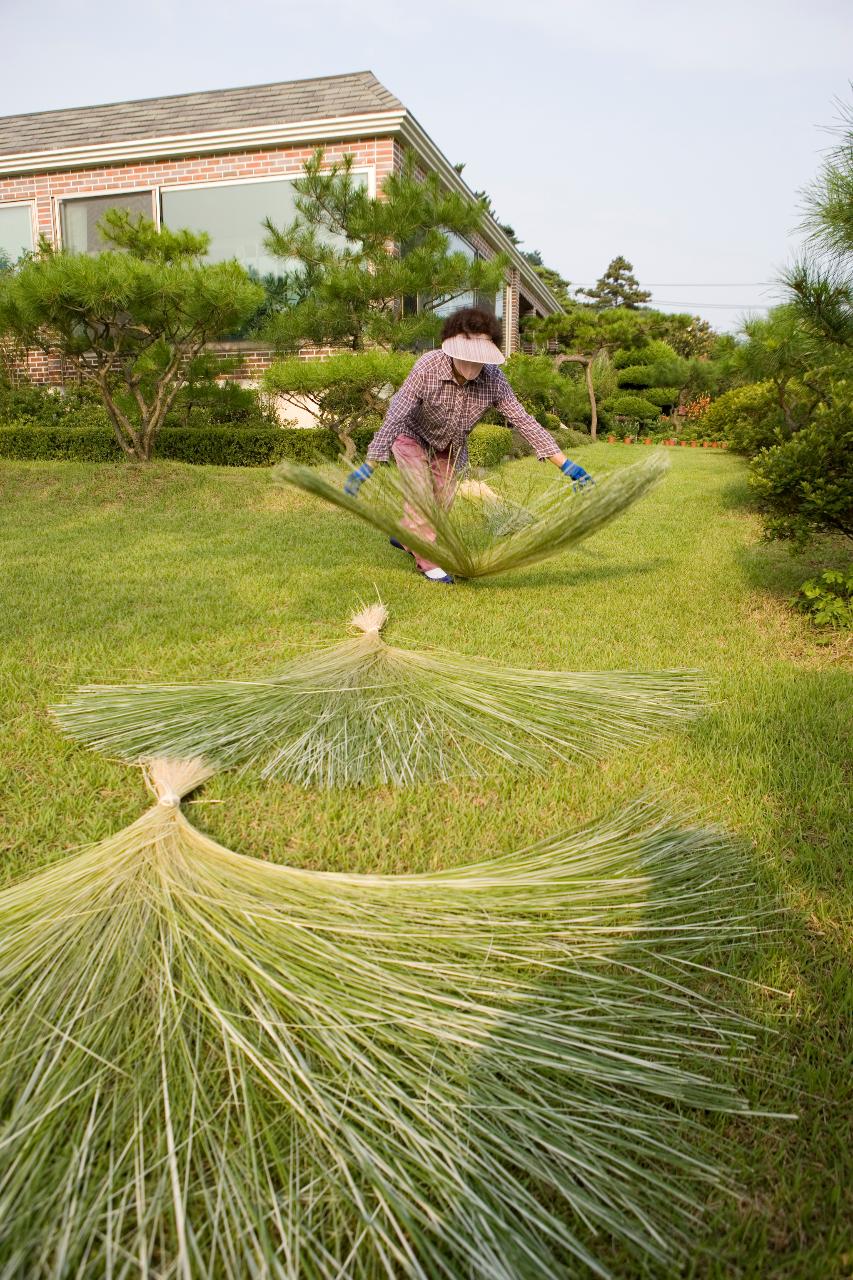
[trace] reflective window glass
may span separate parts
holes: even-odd
[[[22,254],[33,251],[33,230],[31,205],[0,205],[0,256],[12,263],[16,262]]]
[[[154,219],[153,191],[147,190],[129,193],[105,195],[62,201],[60,209],[62,244],[65,249],[77,253],[95,254],[111,247],[100,234],[97,225],[107,211],[116,208],[136,215],[141,214],[150,219]]]

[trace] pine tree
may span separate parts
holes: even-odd
[[[629,309],[636,309],[651,299],[651,292],[641,289],[637,280],[633,273],[633,265],[622,256],[617,256],[610,263],[602,276],[591,289],[578,289],[577,293],[591,299],[595,306],[601,308],[610,308],[622,306]]]
[[[93,256],[56,251],[43,240],[37,254],[0,278],[0,336],[22,348],[57,354],[86,381],[97,387],[118,442],[128,459],[150,460],[158,433],[183,384],[199,370],[199,360],[210,371],[210,357],[203,354],[207,343],[233,331],[262,305],[263,291],[237,262],[204,263],[210,237],[183,230],[157,229],[153,222],[110,209],[99,226],[111,248]]]
[[[266,334],[280,350],[291,351],[304,344],[319,344],[359,351],[375,346],[399,351],[436,340],[441,323],[437,307],[470,293],[494,296],[502,284],[507,261],[501,255],[488,261],[452,248],[450,236],[468,238],[482,225],[485,203],[445,189],[436,174],[419,177],[410,161],[385,179],[380,193],[373,196],[354,174],[351,155],[328,166],[320,149],[306,164],[305,176],[295,182],[297,217],[285,228],[267,221],[268,247],[301,277],[303,297],[296,304],[273,317]]]

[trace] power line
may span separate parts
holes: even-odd
[[[779,283],[773,281],[751,282],[644,282],[641,287],[655,288],[659,287],[668,288],[717,288],[721,287],[732,288],[761,287],[769,287]],[[594,285],[599,281],[581,282],[571,282],[581,287],[586,287]]]
[[[712,308],[723,309],[748,309],[752,308],[769,309],[771,305],[754,301],[746,302],[711,302],[682,300],[664,300],[653,297],[652,301],[657,305],[666,305],[684,307],[700,307],[704,309]]]

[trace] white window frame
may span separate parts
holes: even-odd
[[[62,236],[61,205],[72,201],[100,199],[116,196],[135,195],[150,192],[152,196],[153,218],[156,228],[160,230],[160,201],[158,184],[149,183],[130,187],[100,191],[72,192],[52,197],[52,221],[55,245],[63,249]]]
[[[287,181],[296,181],[305,177],[305,167],[299,170],[284,173],[238,178],[215,179],[195,182],[190,181],[170,182],[162,182],[157,185],[158,203],[164,191],[190,190]],[[361,165],[352,167],[351,174],[367,174],[367,188],[369,197],[374,198],[376,194],[376,165]],[[320,172],[326,174],[331,173],[332,166],[325,166]],[[162,212],[158,208],[158,216]]]
[[[31,252],[35,252],[38,246],[38,230],[37,203],[34,197],[20,200],[0,201],[0,210],[8,208],[30,207],[31,236],[32,245]]]

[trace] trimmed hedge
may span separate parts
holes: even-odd
[[[155,457],[198,465],[245,466],[269,466],[283,459],[310,464],[338,458],[341,452],[339,439],[333,430],[320,428],[298,428],[242,427],[230,425],[206,427],[163,427],[158,435]],[[70,427],[38,427],[24,420],[0,427],[0,458],[11,460],[67,460],[91,462],[117,462],[125,457],[110,429],[96,426]],[[492,467],[513,456],[518,456],[512,430],[503,426],[479,424],[469,436],[470,465],[477,467]],[[571,444],[588,443],[588,436],[562,429],[554,432],[560,447],[565,449]],[[371,425],[355,429],[353,435],[360,457],[364,454],[375,430]]]
[[[657,381],[657,366],[653,364],[647,365],[634,365],[623,368],[618,372],[617,381],[619,387],[634,388],[642,388],[654,386]]]
[[[366,453],[368,447],[374,435],[381,425],[381,419],[377,419],[375,424],[363,424],[352,428],[349,433],[356,447],[357,455],[362,458]]]
[[[640,366],[645,367],[654,363],[671,361],[678,358],[675,349],[666,341],[659,339],[654,339],[637,348],[621,348],[616,351],[613,357],[613,363],[616,369],[625,370],[632,366]]]
[[[603,410],[608,414],[626,417],[640,421],[650,421],[658,419],[660,415],[659,407],[638,395],[624,394],[618,394],[607,399],[602,406]]]
[[[469,437],[469,461],[471,466],[482,467],[496,466],[512,454],[514,444],[512,431],[508,427],[486,424],[481,424],[474,428]]]
[[[676,386],[668,386],[656,387],[652,386],[642,389],[641,398],[661,408],[669,408],[677,405],[681,389]]]
[[[86,426],[77,428],[33,426],[29,420],[20,420],[11,424],[0,427],[0,458],[15,460],[70,460],[92,462],[110,462],[120,460],[123,455],[112,431],[106,427]]]
[[[268,466],[284,459],[308,464],[335,458],[339,455],[339,441],[331,430],[287,428],[237,428],[228,426],[201,428],[164,427],[158,435],[156,453],[159,458],[204,465],[247,466]],[[124,455],[110,430],[98,427],[68,428],[40,428],[22,422],[0,427],[0,458],[19,460],[69,460],[93,462],[121,461]]]

